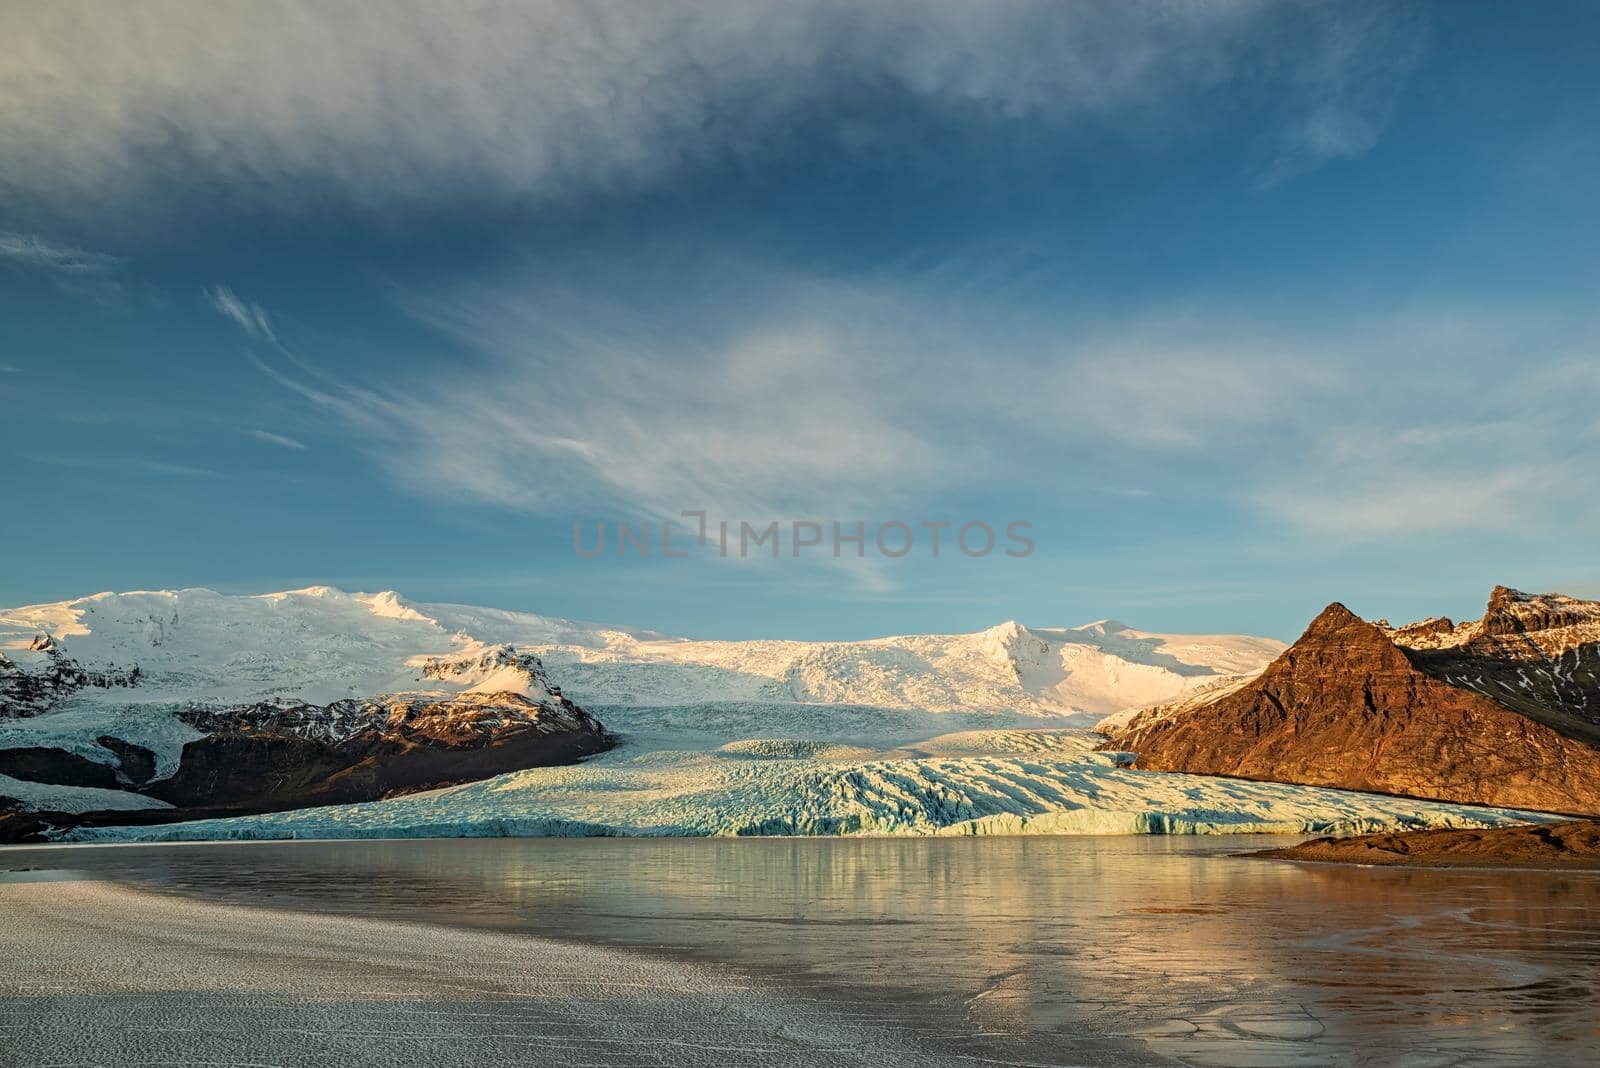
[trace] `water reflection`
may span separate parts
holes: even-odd
[[[1269,841],[1123,837],[956,840],[488,840],[149,846],[6,851],[0,867],[68,865],[163,889],[251,903],[492,927],[659,951],[732,965],[795,985],[919,1007],[951,1029],[1009,1038],[1042,1058],[1063,1055],[1094,1035],[1134,1036],[1152,1052],[1193,1064],[1381,1064],[1583,1063],[1600,1053],[1600,877],[1588,874],[1366,869],[1245,860],[1227,854]]]

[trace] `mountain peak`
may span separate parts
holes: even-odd
[[[1341,602],[1333,602],[1324,608],[1312,621],[1302,636],[1302,640],[1312,637],[1325,635],[1348,628],[1353,625],[1362,625],[1377,628],[1357,615]]]
[[[1503,585],[1496,584],[1492,589],[1487,605],[1487,613],[1492,613],[1509,609],[1514,604],[1528,602],[1533,599],[1530,595],[1519,590]]]
[[[1297,641],[1267,669],[1267,674],[1292,675],[1309,664],[1322,664],[1329,670],[1342,670],[1341,665],[1360,663],[1383,669],[1400,670],[1409,667],[1405,655],[1395,643],[1390,631],[1357,615],[1341,602],[1333,602],[1317,615]]]
[[[1133,628],[1121,621],[1114,618],[1104,618],[1073,629],[1081,631],[1098,633],[1108,635],[1129,631]]]
[[[268,597],[284,597],[297,595],[309,597],[332,599],[350,596],[347,592],[337,587],[326,585],[312,585],[306,587],[282,591],[275,594],[267,594]]]

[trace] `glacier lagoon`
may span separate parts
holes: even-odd
[[[0,1024],[18,1058],[97,1061],[208,1059],[327,1064],[358,1049],[366,1063],[464,1064],[521,1059],[544,1064],[867,1064],[1582,1064],[1600,1044],[1600,874],[1413,870],[1301,865],[1236,856],[1238,848],[1284,844],[1283,838],[1063,836],[1011,838],[533,839],[225,843],[4,849],[0,869],[40,869],[0,878],[0,907],[16,919],[0,935]]]

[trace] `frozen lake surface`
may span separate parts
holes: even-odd
[[[544,1064],[912,1064],[1475,1065],[1592,1063],[1600,1050],[1600,875],[1304,866],[1228,855],[1286,840],[1133,836],[959,839],[461,840],[237,843],[0,850],[0,869],[46,869],[0,877],[0,1063],[12,1064],[169,1062],[466,1064],[512,1060]]]

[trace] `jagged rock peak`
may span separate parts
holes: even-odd
[[[501,644],[452,656],[429,657],[423,665],[423,675],[428,678],[447,679],[478,671],[490,671],[505,667],[513,667],[532,672],[543,673],[542,663],[536,655],[531,653],[518,653],[513,645]]]
[[[420,667],[422,677],[465,687],[471,692],[481,693],[518,694],[538,702],[548,699],[561,700],[561,689],[550,682],[540,658],[532,653],[519,651],[510,644],[484,645],[480,644],[454,655],[431,656],[412,661],[412,667]]]
[[[1433,618],[1386,631],[1399,646],[1414,650],[1441,650],[1456,649],[1481,652],[1500,648],[1508,642],[1545,655],[1558,655],[1582,644],[1600,640],[1600,602],[1583,600],[1559,593],[1530,594],[1499,584],[1491,592],[1483,617],[1455,624],[1447,618]]]
[[[1492,636],[1527,633],[1533,631],[1600,623],[1600,602],[1582,600],[1557,593],[1529,594],[1498,584],[1491,593],[1482,623],[1482,633]]]
[[[1406,644],[1407,639],[1416,639],[1447,635],[1456,630],[1456,624],[1448,617],[1431,617],[1392,630],[1397,643]]]

